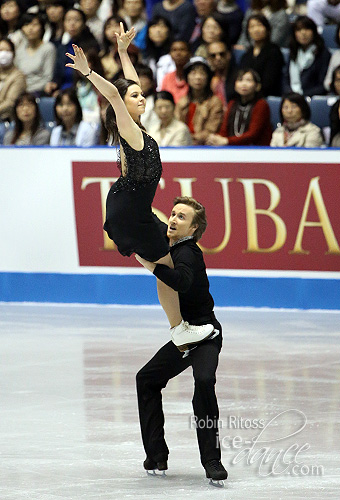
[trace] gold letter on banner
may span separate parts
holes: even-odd
[[[101,206],[102,212],[102,216],[103,224],[105,221],[105,212],[106,198],[109,190],[112,184],[116,182],[117,178],[93,177],[84,177],[82,181],[81,189],[85,190],[88,185],[95,183],[99,183],[100,187]],[[116,250],[116,246],[111,239],[107,235],[106,231],[103,231],[104,243],[104,250],[112,250],[112,249]]]
[[[321,227],[323,231],[328,247],[328,252],[325,254],[340,254],[340,249],[331,224],[328,215],[321,192],[319,184],[319,177],[311,179],[302,215],[300,223],[294,248],[291,253],[309,254],[311,252],[303,250],[302,245],[302,241],[305,227]],[[319,218],[319,222],[306,221],[312,195],[314,200],[316,208]]]
[[[221,252],[227,245],[229,241],[231,232],[230,204],[228,185],[229,182],[233,180],[229,178],[214,178],[215,182],[219,182],[222,186],[223,200],[224,210],[225,230],[223,239],[221,243],[217,247],[213,248],[206,248],[199,244],[202,251],[207,254],[212,254]]]
[[[198,179],[196,178],[175,178],[173,179],[175,182],[179,182],[181,190],[181,196],[185,196],[192,197],[192,182],[194,182]]]
[[[285,244],[287,233],[285,223],[273,210],[278,206],[280,199],[280,192],[278,187],[272,182],[265,179],[237,179],[237,181],[242,183],[244,187],[246,207],[247,227],[247,233],[248,243],[247,252],[261,252],[265,253],[274,252],[280,249]],[[266,215],[272,219],[276,228],[276,238],[274,244],[269,248],[259,248],[258,243],[257,218],[258,214]],[[268,209],[256,209],[254,186],[256,184],[262,184],[267,187],[270,193],[270,205]]]

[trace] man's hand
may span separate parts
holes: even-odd
[[[148,270],[153,273],[154,270],[156,266],[157,265],[152,262],[148,261],[144,259],[137,254],[135,254],[135,257],[138,262]]]

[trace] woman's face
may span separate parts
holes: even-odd
[[[110,20],[105,28],[105,36],[108,40],[109,42],[113,44],[117,41],[115,32],[116,33],[120,33],[120,28],[119,23],[114,20]]]
[[[190,57],[190,52],[188,47],[186,43],[181,41],[174,41],[171,46],[170,53],[171,57],[176,65],[183,66],[189,61]]]
[[[253,75],[249,72],[248,72],[243,75],[243,76],[238,78],[235,82],[235,91],[242,97],[246,98],[250,98],[254,96],[255,94],[259,89],[259,85],[254,79]]]
[[[202,37],[205,43],[209,43],[220,40],[222,35],[222,30],[220,26],[213,18],[209,17],[208,17],[204,23],[202,27]]]
[[[248,32],[251,39],[255,42],[260,42],[266,40],[267,36],[267,30],[265,26],[259,21],[256,19],[251,19],[249,22],[248,28]]]
[[[10,22],[15,20],[19,18],[20,14],[20,11],[17,3],[13,0],[5,3],[1,6],[0,11],[0,15],[3,20],[7,22]]]
[[[163,123],[170,123],[174,116],[174,106],[172,102],[168,100],[164,99],[157,99],[155,103],[155,111],[158,117],[161,121]]]
[[[59,24],[63,19],[64,15],[64,9],[62,6],[54,5],[47,5],[46,8],[46,13],[48,18],[50,22]]]
[[[146,100],[141,88],[136,84],[134,84],[129,86],[126,93],[124,98],[124,102],[129,113],[134,120],[137,121],[139,116],[145,112]]]
[[[206,71],[202,66],[198,65],[193,68],[188,74],[187,78],[189,87],[190,87],[194,90],[198,90],[196,91],[202,90],[206,87],[208,80],[208,75]]]
[[[334,79],[334,89],[336,94],[339,95],[340,95],[340,70],[339,70],[335,72]]]
[[[22,123],[26,124],[33,121],[36,115],[36,108],[35,104],[24,98],[18,103],[18,104],[16,108],[16,113],[18,117],[18,118]]]
[[[125,10],[127,15],[133,18],[136,18],[140,16],[144,8],[142,0],[124,0],[123,5],[124,10]]]
[[[67,12],[65,16],[64,23],[64,27],[65,31],[69,33],[72,39],[78,36],[82,31],[84,27],[83,19],[80,13],[76,11],[70,10],[72,11]]]
[[[68,95],[63,95],[60,102],[56,107],[56,113],[59,119],[64,123],[75,123],[76,119],[77,109],[76,105],[72,102]]]
[[[160,20],[157,24],[150,26],[148,31],[150,40],[157,46],[161,46],[167,39],[169,35],[169,30],[165,23],[161,21]]]
[[[282,113],[284,120],[291,123],[295,123],[301,120],[302,118],[302,113],[300,108],[297,104],[292,102],[287,99],[283,101],[282,109]]]
[[[30,23],[23,26],[22,30],[28,41],[34,41],[41,40],[42,38],[42,29],[40,23],[38,19],[33,19]]]
[[[313,30],[308,28],[302,28],[295,31],[295,37],[297,42],[303,47],[308,47],[313,41],[314,37]]]

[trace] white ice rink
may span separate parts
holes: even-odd
[[[216,388],[220,407],[222,458],[230,476],[222,490],[209,486],[200,463],[195,431],[190,425],[193,383],[190,369],[170,382],[163,395],[166,424],[166,438],[170,450],[168,474],[166,478],[148,478],[142,468],[144,457],[139,428],[135,388],[135,374],[163,343],[168,341],[169,332],[164,314],[159,308],[104,307],[0,304],[0,383],[1,395],[0,418],[0,500],[112,500],[133,499],[220,500],[340,499],[340,429],[339,420],[340,398],[340,312],[318,312],[220,309],[216,311],[224,329],[224,345],[221,353]]]

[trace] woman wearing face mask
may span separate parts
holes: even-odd
[[[219,97],[214,95],[211,89],[212,71],[206,60],[200,57],[193,57],[184,68],[185,73],[184,75],[189,87],[188,95],[179,100],[176,105],[175,116],[189,127],[192,137],[193,145],[198,145],[205,144],[209,134],[217,132],[221,124],[223,112],[223,104]]]
[[[26,89],[26,83],[25,76],[13,63],[15,52],[15,48],[13,42],[5,37],[4,39],[0,40],[0,121],[2,122],[11,121],[14,104],[19,95],[21,95]]]
[[[272,130],[270,120],[270,110],[267,102],[260,96],[261,82],[259,75],[252,69],[239,70],[236,76],[235,86],[236,98],[228,103],[221,128],[218,134],[211,134],[208,139],[207,144],[217,146],[224,146],[228,145],[237,146],[245,145],[262,146],[269,146],[272,134]]]
[[[112,186],[107,197],[105,230],[117,246],[119,252],[126,257],[135,253],[151,262],[157,262],[173,269],[173,264],[170,254],[169,247],[151,210],[151,205],[161,176],[162,168],[157,143],[141,128],[140,117],[145,109],[145,99],[140,86],[139,78],[130,60],[126,50],[135,34],[133,29],[125,33],[121,24],[121,31],[117,35],[118,47],[124,73],[124,78],[116,80],[113,84],[91,71],[83,51],[74,44],[74,54],[67,54],[72,61],[68,66],[79,71],[91,81],[110,104],[107,110],[106,125],[113,143],[119,145],[120,157],[119,167],[121,174],[117,181]],[[212,333],[214,326],[190,326],[182,320],[179,305],[178,293],[158,280],[158,290],[161,303],[169,319],[174,343],[179,347],[193,339],[197,342],[204,339]]]
[[[273,133],[272,139],[270,145],[274,147],[321,147],[324,142],[321,129],[314,124],[310,122],[311,111],[308,104],[303,96],[297,93],[290,93],[283,97],[280,109],[281,121],[282,125],[277,128]]]
[[[17,48],[15,61],[17,66],[26,76],[27,90],[37,96],[41,95],[44,91],[44,87],[51,79],[53,74],[56,57],[56,49],[52,43],[43,41],[44,29],[44,23],[42,17],[38,14],[24,14],[22,18],[22,30],[26,39],[26,44],[22,44]]]
[[[24,93],[16,100],[14,108],[14,117],[15,125],[13,130],[9,130],[5,135],[4,140],[4,145],[15,145],[19,146],[34,145],[49,145],[50,132],[41,125],[41,117],[36,99],[31,93]]]

